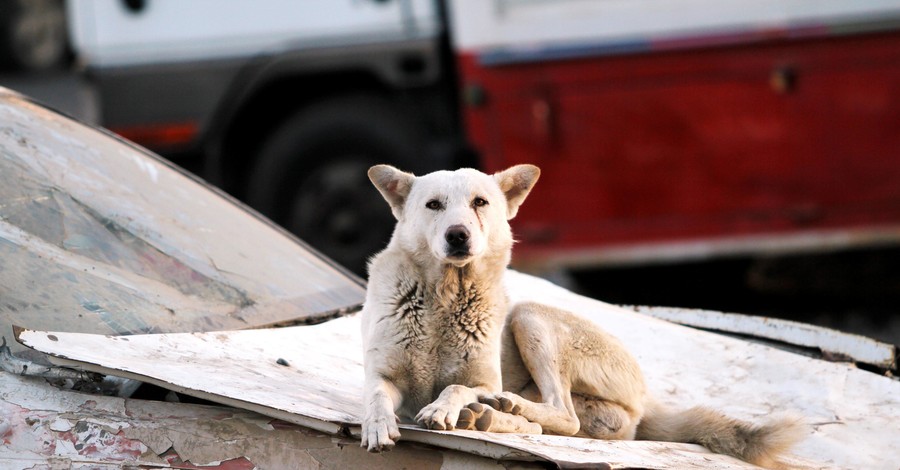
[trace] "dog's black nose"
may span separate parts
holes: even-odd
[[[461,248],[466,246],[470,237],[470,232],[464,225],[455,225],[448,228],[445,234],[445,239],[449,247],[454,248]]]

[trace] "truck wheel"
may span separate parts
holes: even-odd
[[[44,70],[61,65],[65,60],[67,52],[67,39],[65,13],[62,0],[0,0],[0,63],[7,68],[30,71]]]
[[[351,97],[332,100],[310,106],[286,120],[263,144],[250,178],[247,199],[250,204],[334,260],[356,273],[364,275],[367,258],[385,246],[393,229],[394,219],[387,204],[368,180],[367,169],[374,164],[389,163],[404,169],[416,171],[414,165],[422,150],[423,134],[417,125],[385,100],[374,97]]]

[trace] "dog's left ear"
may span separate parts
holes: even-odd
[[[415,176],[409,173],[403,172],[392,166],[383,164],[371,167],[367,173],[370,180],[390,205],[393,214],[399,221],[407,197],[411,189]]]
[[[495,180],[506,197],[507,203],[507,219],[513,219],[517,213],[519,207],[525,199],[540,176],[540,169],[536,166],[528,164],[521,164],[509,168],[493,175]]]

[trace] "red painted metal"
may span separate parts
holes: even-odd
[[[533,194],[513,222],[520,240],[516,256],[523,260],[551,252],[654,243],[900,224],[900,31],[826,38],[780,39],[762,43],[627,55],[483,66],[476,54],[462,54],[459,62],[463,87],[482,87],[486,97],[483,104],[470,104],[465,111],[468,136],[482,154],[485,168],[492,171],[523,162],[535,163],[545,171]]]
[[[163,151],[184,147],[195,142],[199,133],[199,124],[195,120],[182,122],[109,128],[111,131],[127,139],[154,150]]]

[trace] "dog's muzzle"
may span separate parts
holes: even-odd
[[[447,244],[447,256],[451,258],[464,258],[470,256],[470,246],[469,242],[470,238],[470,232],[464,225],[455,225],[450,227],[449,227],[445,233],[445,240]]]

